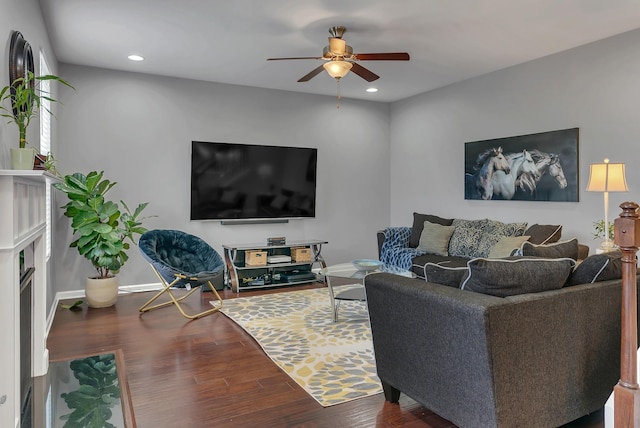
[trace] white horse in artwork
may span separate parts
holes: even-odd
[[[506,199],[512,199],[516,192],[518,179],[525,173],[534,177],[535,182],[537,178],[538,170],[534,161],[531,155],[526,149],[521,152],[507,154],[506,158],[509,163],[510,171],[497,171],[493,176],[493,193]]]
[[[544,174],[548,173],[557,183],[561,190],[562,189],[566,188],[568,184],[561,164],[559,155],[551,153],[548,153],[537,150],[531,150],[530,152],[536,164],[537,174],[524,174],[520,176],[516,185],[524,191],[534,192],[538,182]]]
[[[503,171],[510,172],[510,166],[502,151],[502,147],[496,148],[492,148],[485,151],[478,156],[475,168],[478,170],[473,174],[465,173],[465,199],[482,199],[487,200],[492,198],[493,194],[493,177],[496,172]]]

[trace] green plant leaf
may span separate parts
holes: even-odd
[[[61,307],[64,309],[75,311],[81,310],[80,304],[81,306],[83,302],[83,300],[78,300],[73,303],[74,304],[69,305],[65,304],[61,304]]]
[[[85,182],[86,180],[86,186],[88,193],[93,193],[96,187],[100,181],[103,175],[103,171],[99,172],[93,171],[86,175],[87,176]],[[99,195],[102,192],[98,192]]]

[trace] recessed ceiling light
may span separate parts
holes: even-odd
[[[129,60],[136,61],[142,61],[145,59],[142,56],[138,55],[129,55],[128,58]]]
[[[366,92],[373,93],[377,92],[378,90],[378,89],[374,87],[371,87],[366,89]]]

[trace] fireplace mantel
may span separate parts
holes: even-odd
[[[46,283],[47,279],[46,240],[46,189],[54,182],[58,181],[57,177],[43,171],[0,170],[0,285],[3,289],[0,301],[0,400],[0,427],[19,427],[21,410],[20,395],[20,307],[19,303],[20,265],[20,253],[24,252],[26,263],[35,268],[32,285],[32,344],[31,373],[34,377],[46,374],[48,367],[48,351],[46,347]]]

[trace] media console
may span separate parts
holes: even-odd
[[[238,294],[241,290],[272,287],[276,287],[313,282],[318,280],[317,275],[312,272],[313,265],[317,263],[323,268],[327,266],[321,254],[322,245],[329,242],[322,240],[305,240],[301,241],[293,241],[280,245],[256,244],[223,244],[226,269],[225,276],[230,283],[232,290]],[[278,263],[268,263],[269,259],[278,261],[278,256],[287,256],[291,261]],[[296,257],[296,253],[304,254],[308,252],[310,257]]]

